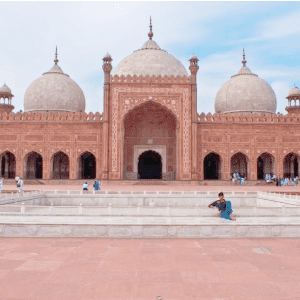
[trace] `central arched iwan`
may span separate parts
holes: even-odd
[[[123,166],[123,179],[137,179],[139,174],[138,169],[138,165],[133,165],[139,163],[139,157],[133,157],[139,153],[138,149],[146,149],[143,151],[153,151],[160,154],[165,152],[165,155],[160,155],[163,167],[162,170],[161,179],[171,180],[176,179],[177,164],[177,120],[175,115],[168,109],[159,103],[153,101],[149,101],[141,104],[127,113],[124,118],[124,133]]]

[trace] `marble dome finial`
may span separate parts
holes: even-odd
[[[57,49],[57,45],[56,48],[55,57],[54,61],[57,66],[58,61],[59,61],[57,57],[58,56]]]
[[[243,58],[242,62],[243,66],[246,66],[246,62],[247,62],[245,59],[245,52],[243,47]]]
[[[154,35],[152,31],[152,24],[151,15],[150,18],[150,27],[149,25],[150,29],[150,32],[148,34],[150,40],[152,40],[153,35]]]

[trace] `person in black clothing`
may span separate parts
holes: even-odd
[[[217,207],[219,209],[219,213],[216,215],[219,217],[232,220],[236,220],[232,215],[233,210],[232,210],[231,206],[231,202],[224,199],[224,195],[223,192],[220,192],[218,196],[219,196],[220,199],[210,204],[208,207],[211,208]]]

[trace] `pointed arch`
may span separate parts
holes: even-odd
[[[78,156],[78,178],[81,179],[95,179],[96,177],[96,159],[95,155],[92,152],[86,151],[84,152]]]
[[[268,174],[275,174],[275,159],[273,155],[267,152],[262,152],[257,158],[257,179],[264,179],[265,175]]]
[[[25,155],[24,162],[24,173],[23,175],[25,179],[42,179],[43,175],[43,158],[41,154],[35,151],[31,151]]]
[[[4,151],[0,156],[0,176],[4,178],[15,178],[16,174],[16,158],[14,154],[12,152],[8,151]]]
[[[122,170],[124,179],[136,179],[139,173],[136,169],[136,163],[139,158],[135,156],[137,147],[144,147],[154,151],[158,147],[164,147],[166,156],[162,156],[163,165],[162,174],[162,178],[170,180],[174,180],[176,177],[178,161],[178,145],[177,141],[179,129],[179,122],[175,114],[172,110],[160,103],[155,101],[149,100],[133,107],[125,114],[123,120],[122,133],[123,144],[121,156],[123,159]]]
[[[67,154],[62,151],[58,151],[52,155],[51,160],[51,178],[54,179],[69,179],[69,158]]]
[[[289,178],[293,178],[297,176],[299,176],[299,155],[293,152],[289,152],[284,158],[283,163],[283,174],[284,178],[288,177]]]
[[[240,152],[237,152],[231,156],[231,174],[235,173],[239,173],[240,176],[247,179],[248,178],[249,178],[248,164],[249,160],[247,156],[243,153],[239,151]]]
[[[221,172],[221,167],[222,159],[220,155],[213,151],[211,152],[205,156],[204,161],[204,179],[209,179],[220,180],[222,179]]]
[[[146,179],[162,179],[162,159],[161,155],[157,152],[152,150],[147,150],[149,151],[146,151],[141,154],[140,155],[138,159],[138,171],[139,177],[137,178]]]

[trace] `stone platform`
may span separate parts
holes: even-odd
[[[143,192],[110,192],[106,191],[88,192],[70,190],[66,191],[42,191],[34,193],[25,193],[21,196],[15,195],[3,196],[0,202],[0,236],[29,237],[100,237],[129,238],[248,238],[283,237],[300,237],[300,196],[259,192],[237,192],[227,193],[226,199],[231,201],[236,221],[226,220],[216,217],[217,209],[208,209],[208,205],[217,199],[217,193],[195,191]]]

